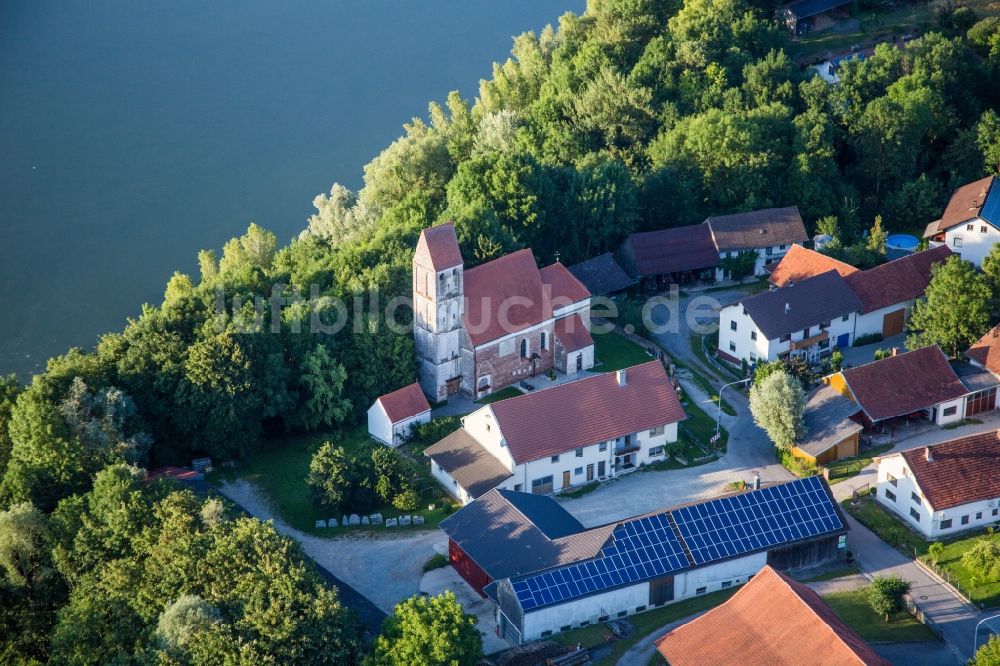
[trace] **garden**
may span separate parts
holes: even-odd
[[[386,529],[380,526],[355,526],[345,529],[316,528],[317,521],[353,514],[363,515],[380,513],[385,520],[404,515],[421,516],[424,521],[423,528],[433,528],[454,509],[453,502],[430,476],[429,466],[421,462],[423,444],[416,441],[397,452],[371,439],[363,425],[349,430],[328,432],[276,440],[264,449],[247,457],[234,468],[214,470],[206,480],[216,485],[241,480],[250,482],[266,496],[279,516],[293,528],[318,536],[335,536],[350,531]],[[454,429],[453,419],[442,419],[446,424],[431,423],[435,430]],[[306,480],[311,476],[312,486]]]

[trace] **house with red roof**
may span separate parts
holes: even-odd
[[[593,342],[589,334],[590,291],[560,262],[539,269],[530,249],[521,250],[466,270],[453,222],[424,229],[420,236],[413,259],[414,336],[420,385],[424,392],[437,402],[457,393],[477,399],[522,380],[555,368],[570,374],[593,367]]]
[[[776,288],[788,286],[832,270],[836,271],[844,278],[860,271],[857,268],[820,252],[805,248],[800,245],[793,245],[780,260],[765,267],[770,284]]]
[[[1000,431],[990,431],[876,458],[877,468],[877,501],[930,540],[946,537],[968,530],[980,528],[1000,521]]]
[[[924,238],[929,239],[931,247],[946,245],[956,254],[977,266],[981,266],[982,262],[996,243],[1000,242],[1000,188],[994,188],[998,179],[994,176],[987,177],[961,186],[953,193],[940,219],[930,223],[924,233]]]
[[[394,447],[402,443],[413,426],[429,422],[431,407],[419,384],[417,382],[379,397],[367,411],[368,433],[377,440]]]
[[[542,390],[489,404],[462,418],[462,427],[424,451],[431,461],[432,475],[453,495],[465,504],[496,488],[540,494],[553,493],[593,481],[607,480],[636,469],[641,465],[665,459],[665,445],[677,441],[678,423],[687,417],[660,361],[652,361],[615,372],[597,374]]]
[[[670,631],[654,643],[669,666],[740,666],[749,663],[789,666],[808,664],[812,666],[889,666],[890,662],[882,658],[856,632],[843,622],[815,591],[766,565],[724,603]]]

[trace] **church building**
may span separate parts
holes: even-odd
[[[590,291],[559,262],[539,269],[530,249],[519,250],[466,271],[453,222],[426,228],[420,236],[413,259],[413,289],[414,333],[420,386],[436,402],[458,393],[476,399],[515,383],[555,369],[570,375],[593,367],[594,343],[589,331]]]

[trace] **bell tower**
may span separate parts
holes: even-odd
[[[450,222],[425,229],[421,233],[413,259],[412,275],[413,281],[414,338],[417,360],[419,382],[423,391],[435,401],[440,401],[459,391],[461,382],[459,363],[464,300],[463,277],[464,264],[458,244],[454,224]]]

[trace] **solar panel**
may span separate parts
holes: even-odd
[[[996,190],[991,186],[987,195],[986,200],[980,212],[980,217],[990,223],[996,225],[1000,216],[1000,194],[997,194]]]
[[[843,528],[842,524],[828,496],[817,476],[798,481],[710,502],[674,510],[672,516],[697,565],[781,544],[809,538]]]
[[[843,527],[830,498],[818,477],[811,477],[789,483],[685,507],[629,521],[616,528],[608,545],[604,546],[598,559],[576,563],[548,572],[531,575],[513,583],[514,591],[524,611],[618,586],[637,582],[695,566],[817,536]],[[689,560],[674,530],[672,519],[694,561]]]

